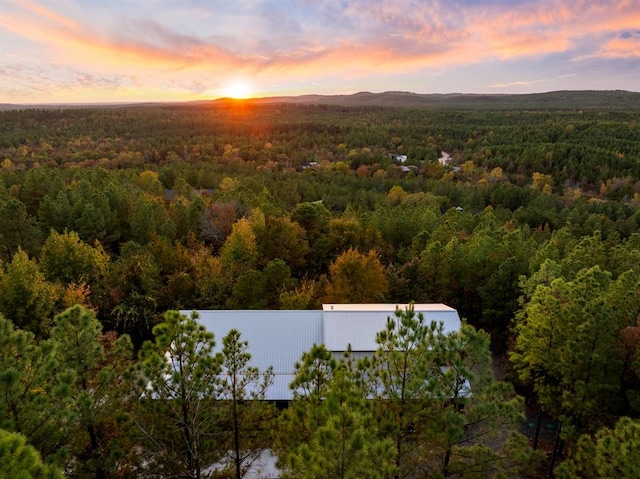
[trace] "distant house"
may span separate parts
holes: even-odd
[[[443,151],[441,155],[438,159],[439,164],[445,167],[448,166],[452,159],[449,154]]]
[[[388,155],[392,160],[393,161],[399,163],[403,163],[407,161],[408,157],[407,155],[403,155],[399,154],[389,153]]]
[[[315,161],[310,161],[303,165],[302,167],[303,171],[304,169],[315,168],[319,166],[319,163]]]
[[[377,349],[376,334],[385,329],[389,317],[393,317],[397,306],[403,311],[409,305],[381,304],[324,304],[322,310],[198,310],[200,323],[209,331],[215,334],[217,347],[221,347],[221,340],[233,328],[241,332],[241,339],[248,341],[252,365],[264,370],[270,366],[274,369],[274,381],[266,392],[265,399],[275,401],[289,401],[294,398],[289,386],[294,377],[296,361],[315,344],[323,344],[339,360],[350,345],[353,357],[358,358],[371,355]],[[443,304],[415,304],[415,314],[422,313],[426,322],[442,322],[445,334],[460,331],[461,323],[457,310]],[[181,311],[187,316],[191,311]]]
[[[418,167],[414,165],[401,165],[397,167],[400,168],[398,169],[404,173],[415,172],[419,171],[418,170]]]

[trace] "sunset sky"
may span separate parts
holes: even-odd
[[[0,0],[0,103],[46,103],[197,100],[231,96],[268,96],[308,94],[348,94],[357,92],[398,90],[422,93],[526,93],[568,89],[625,90],[640,91],[640,0],[62,0]]]

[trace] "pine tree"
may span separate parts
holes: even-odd
[[[606,302],[606,294],[610,285],[610,275],[595,267],[588,270],[582,270],[572,282],[560,278],[555,280],[548,286],[540,285],[518,318],[516,346],[511,358],[522,381],[533,385],[543,407],[558,419],[562,418],[580,431],[589,424],[593,427],[600,421],[599,416],[605,412],[600,407],[611,386],[609,373],[615,366],[616,358],[611,356],[619,328],[616,328],[612,306]]]
[[[310,479],[320,477],[328,479],[369,478],[373,479],[389,477],[395,468],[394,460],[395,452],[392,440],[377,437],[375,424],[367,404],[363,388],[359,384],[349,360],[344,359],[337,363],[326,389],[324,398],[318,405],[323,422],[314,424],[306,441],[297,443],[285,457],[283,477]]]
[[[67,470],[69,477],[101,479],[118,476],[120,459],[125,455],[131,438],[127,436],[128,427],[123,421],[132,401],[130,385],[125,381],[124,373],[132,360],[132,346],[127,336],[116,339],[111,335],[103,335],[101,325],[91,310],[86,310],[80,306],[74,306],[56,317],[51,339],[55,349],[55,355],[60,368],[73,374],[74,379],[70,392],[72,402],[69,407],[73,413],[73,433],[69,435],[69,457]]]
[[[614,313],[615,305],[606,299],[611,287],[610,275],[596,266],[578,272],[574,280],[568,281],[562,278],[554,279],[549,285],[539,284],[518,317],[516,345],[510,357],[521,381],[533,387],[543,410],[562,423],[562,434],[558,436],[551,467],[562,446],[560,439],[576,440],[579,435],[586,432],[593,432],[601,425],[606,423],[611,412],[607,406],[612,392],[619,388],[619,373],[623,368],[621,356],[616,353],[616,344],[621,327],[618,323],[619,315]]]
[[[64,477],[60,470],[43,462],[37,450],[26,443],[26,438],[21,434],[8,432],[0,428],[0,477],[4,478],[21,479],[63,479]]]
[[[222,339],[223,345],[219,358],[221,369],[218,399],[222,402],[219,415],[230,423],[225,430],[225,447],[232,466],[234,478],[241,479],[251,469],[253,464],[270,444],[269,423],[273,417],[274,412],[271,404],[264,401],[266,390],[273,381],[272,367],[261,373],[258,368],[249,365],[251,356],[248,350],[248,342],[240,340],[240,331],[233,329]]]
[[[73,418],[71,390],[75,375],[61,369],[54,345],[51,341],[36,342],[31,332],[15,329],[12,323],[0,316],[0,398],[0,428],[22,434],[30,445],[34,446],[48,461],[63,464],[68,452],[67,446],[70,428]]]
[[[425,349],[425,339],[430,328],[438,328],[435,324],[428,326],[424,324],[423,314],[415,314],[413,306],[409,306],[405,311],[397,310],[393,318],[389,318],[385,330],[379,332],[376,339],[378,347],[370,365],[365,361],[365,368],[369,367],[370,392],[374,398],[374,414],[378,420],[381,433],[393,440],[396,452],[397,477],[410,477],[418,467],[420,453],[417,447],[409,444],[424,422],[431,406],[424,400],[428,395],[428,386],[424,376],[416,373],[430,363],[433,352]]]
[[[219,418],[217,401],[218,380],[221,369],[220,357],[214,355],[215,341],[213,335],[197,322],[196,312],[188,318],[176,311],[168,311],[164,317],[164,321],[153,328],[155,340],[145,342],[141,351],[137,382],[140,399],[135,421],[142,435],[143,454],[142,467],[152,474],[200,479],[207,469],[220,462],[223,454],[219,446]]]
[[[453,474],[457,477],[493,476],[508,471],[517,471],[529,465],[533,458],[525,438],[517,433],[515,427],[522,414],[522,400],[514,396],[511,385],[495,381],[492,374],[488,335],[463,323],[461,331],[445,334],[440,323],[425,324],[422,314],[416,315],[411,305],[404,311],[399,310],[388,321],[386,329],[377,335],[378,348],[370,364],[365,361],[362,367],[369,372],[365,375],[371,382],[372,407],[382,435],[394,441],[396,451],[397,477],[445,477]]]
[[[588,435],[582,435],[577,444],[576,450],[571,459],[561,464],[555,471],[557,479],[597,479],[601,478],[622,479],[640,477],[640,421],[627,417],[621,417],[613,428],[602,428],[594,436]]]
[[[289,386],[293,393],[293,399],[287,409],[282,412],[277,421],[277,433],[274,446],[277,454],[281,461],[301,444],[311,440],[312,433],[318,429],[326,420],[321,405],[326,396],[328,388],[333,378],[337,363],[332,354],[324,345],[314,345],[310,350],[304,353],[300,361],[295,364],[295,377]]]

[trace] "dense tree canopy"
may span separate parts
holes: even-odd
[[[2,349],[8,395],[1,426],[20,433],[44,456],[62,463],[88,457],[95,471],[114,472],[127,440],[110,442],[122,424],[95,406],[111,398],[105,376],[87,377],[89,388],[79,389],[73,366],[57,354],[55,334],[63,317],[85,318],[104,348],[86,356],[101,368],[121,360],[114,337],[127,333],[136,350],[155,338],[153,332],[167,310],[201,308],[318,308],[323,301],[444,302],[491,335],[493,353],[512,355],[516,388],[563,426],[561,434],[569,457],[601,426],[613,430],[617,417],[640,415],[639,337],[636,330],[640,313],[640,117],[637,109],[621,107],[574,109],[528,102],[526,109],[513,104],[421,109],[382,107],[237,103],[0,111],[0,314],[6,318],[2,327],[14,349]],[[67,431],[79,423],[90,439],[93,426],[110,429],[88,449],[79,443],[56,445],[48,430]],[[454,469],[457,431],[450,431],[449,463]],[[110,451],[109,462],[93,460],[101,450]],[[56,316],[77,303],[85,309],[61,316]],[[15,355],[16,344],[24,344],[24,355]]]

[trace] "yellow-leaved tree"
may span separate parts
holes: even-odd
[[[325,301],[331,303],[360,303],[381,302],[389,289],[388,281],[385,275],[384,268],[376,252],[372,250],[365,254],[354,249],[350,249],[338,257],[330,266],[329,275],[329,283],[326,290]]]

